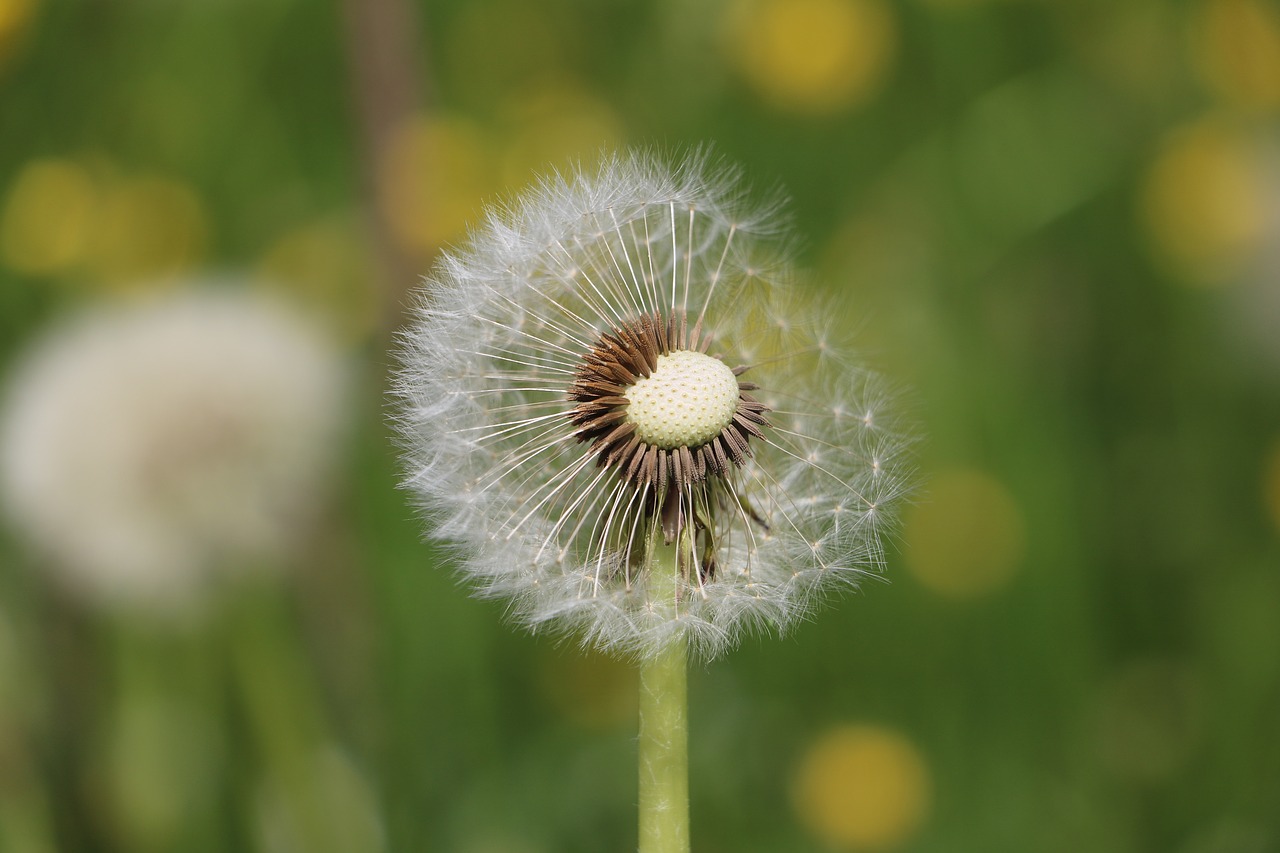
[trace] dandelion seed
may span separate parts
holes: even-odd
[[[556,176],[490,218],[463,249],[444,256],[431,277],[415,321],[403,338],[399,420],[410,468],[406,483],[421,500],[439,537],[457,544],[461,564],[481,594],[511,599],[515,616],[532,628],[567,632],[603,649],[650,659],[678,636],[704,657],[716,656],[749,629],[785,630],[830,588],[853,584],[882,565],[881,530],[903,489],[903,437],[884,408],[885,396],[872,376],[848,360],[836,345],[832,312],[802,303],[777,255],[772,209],[749,210],[736,175],[695,156],[672,168],[646,154],[608,158],[595,174]],[[652,542],[682,543],[673,578],[655,578],[644,561]]]

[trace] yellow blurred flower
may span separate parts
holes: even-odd
[[[2,66],[10,51],[12,45],[18,40],[33,18],[37,3],[36,0],[0,0],[0,66]]]
[[[832,848],[843,850],[889,849],[909,839],[920,827],[930,808],[931,786],[928,768],[914,745],[902,735],[884,727],[861,724],[846,724],[827,731],[811,745],[793,777],[792,797],[797,816],[804,827]]]
[[[1265,111],[1280,108],[1280,12],[1273,3],[1256,0],[1209,0],[1201,5],[1193,24],[1193,65],[1207,84],[1226,102],[1244,109]]]
[[[777,107],[798,112],[821,114],[836,112],[866,102],[877,90],[896,48],[896,26],[888,7],[880,0],[739,0],[729,8],[727,47],[730,58],[747,83],[762,97]]]
[[[120,287],[154,286],[196,265],[203,258],[208,238],[208,220],[200,198],[189,185],[161,176],[122,176],[107,164],[84,164],[57,158],[40,158],[27,163],[18,174],[8,192],[0,218],[0,260],[11,269],[25,275],[51,277],[77,276],[94,286]]]
[[[0,218],[0,256],[6,266],[22,274],[37,276],[52,275],[68,271],[83,261],[95,215],[96,195],[93,179],[85,169],[71,161],[42,157],[29,162],[19,171],[8,192]]]
[[[616,148],[622,139],[621,120],[609,105],[571,83],[554,83],[515,98],[508,105],[504,116],[510,131],[503,134],[503,150],[501,160],[501,182],[509,187],[527,185],[534,176],[545,172],[548,167],[563,168],[576,160],[593,161],[602,150]]]
[[[1177,277],[1198,284],[1218,284],[1230,281],[1261,242],[1266,226],[1265,186],[1259,156],[1252,140],[1236,126],[1209,117],[1177,129],[1168,135],[1147,172],[1142,192],[1140,212],[1157,258]]]
[[[130,288],[141,282],[168,280],[196,266],[203,258],[208,238],[208,220],[201,200],[191,187],[178,181],[158,176],[139,176],[110,181],[103,186],[95,214],[89,249],[89,272],[113,288]]]
[[[4,38],[24,24],[33,12],[35,5],[34,0],[0,0],[0,39]]]
[[[1022,512],[1004,485],[986,473],[975,469],[960,468],[944,472],[933,479],[923,490],[924,498],[908,510],[905,521],[905,559],[908,570],[925,586],[936,593],[959,599],[972,598],[993,592],[1012,580],[1024,556],[1026,535]]]
[[[488,142],[477,126],[463,119],[419,115],[410,119],[397,129],[380,163],[380,199],[393,234],[406,251],[425,259],[444,245],[463,236],[468,222],[479,213],[486,198],[494,189],[493,165]]]
[[[379,305],[375,282],[378,274],[369,247],[356,223],[341,217],[314,220],[286,233],[268,248],[259,265],[263,280],[268,286],[288,294],[294,302],[315,310],[332,323],[345,340],[362,340],[372,334],[378,322]]]

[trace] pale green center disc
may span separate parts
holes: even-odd
[[[739,393],[738,382],[731,369],[717,358],[693,350],[677,350],[658,357],[656,369],[647,377],[639,380],[623,393],[628,400],[627,421],[635,425],[637,437],[647,444],[668,450],[684,446],[694,448],[711,441],[730,423],[737,409]]]

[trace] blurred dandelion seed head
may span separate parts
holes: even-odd
[[[314,508],[339,431],[346,376],[338,354],[302,320],[280,304],[240,291],[224,288],[181,292],[160,298],[102,307],[50,331],[14,373],[0,417],[0,488],[9,516],[77,592],[118,603],[183,611],[216,571],[231,568],[238,561],[272,560],[286,549]]]
[[[647,154],[608,157],[594,174],[552,175],[526,196],[493,213],[465,247],[440,259],[414,322],[403,337],[399,421],[410,471],[406,482],[427,510],[436,536],[455,543],[465,572],[482,594],[510,599],[514,616],[532,628],[575,633],[588,645],[640,657],[654,654],[678,634],[707,658],[731,646],[745,629],[789,627],[827,590],[855,584],[882,564],[880,536],[904,488],[904,435],[896,427],[879,381],[848,359],[836,339],[832,312],[802,302],[775,250],[774,209],[749,210],[737,175],[694,156],[673,167]],[[658,600],[645,563],[648,542],[682,543],[674,601]]]

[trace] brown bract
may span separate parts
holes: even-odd
[[[769,425],[766,406],[747,393],[758,386],[740,380],[738,404],[731,421],[714,438],[698,446],[660,447],[641,440],[628,416],[627,389],[656,370],[658,356],[684,350],[705,353],[712,342],[697,323],[690,331],[686,316],[647,313],[602,335],[582,358],[567,396],[575,404],[568,414],[579,442],[588,443],[600,466],[612,466],[637,489],[650,489],[670,502],[672,494],[705,481],[709,476],[726,474],[731,465],[743,466],[751,454],[749,437],[765,438],[761,428]],[[741,376],[749,366],[734,367],[734,376]]]

